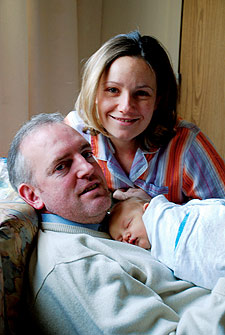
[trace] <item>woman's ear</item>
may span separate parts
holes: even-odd
[[[27,184],[21,184],[18,189],[18,192],[22,199],[27,203],[36,209],[39,210],[43,208],[45,206],[42,200],[35,190],[34,188]]]

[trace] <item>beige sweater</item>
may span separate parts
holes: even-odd
[[[52,223],[43,223],[43,231],[39,231],[38,245],[32,256],[30,267],[30,277],[29,306],[41,334],[93,335],[108,334],[122,335],[127,334],[137,335],[142,334],[161,335],[166,334],[182,334],[199,335],[224,334],[224,328],[221,328],[222,317],[225,313],[225,278],[221,280],[212,292],[192,285],[184,281],[178,280],[174,277],[172,271],[154,259],[150,252],[135,246],[110,240],[106,234],[79,227]]]

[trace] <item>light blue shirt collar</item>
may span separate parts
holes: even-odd
[[[94,230],[98,231],[100,224],[84,224],[71,221],[64,218],[55,214],[45,213],[46,214],[41,214],[42,222],[46,222],[59,223],[73,226],[77,226]]]

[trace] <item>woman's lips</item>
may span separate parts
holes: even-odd
[[[137,121],[138,119],[139,118],[134,118],[130,119],[117,117],[111,116],[109,116],[115,120],[125,123],[133,123]]]

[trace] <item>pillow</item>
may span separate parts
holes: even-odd
[[[38,218],[37,214],[33,208],[24,202],[14,190],[10,184],[7,169],[6,158],[0,158],[0,334],[16,334],[17,323],[22,302],[21,298],[24,280],[24,274],[28,258],[31,251],[33,241],[38,229]]]
[[[0,157],[0,334],[16,334],[16,328],[20,309],[22,302],[21,298],[24,281],[24,274],[28,258],[31,251],[33,241],[38,229],[38,217],[36,211],[22,200],[16,191],[12,187],[9,181],[6,158]]]
[[[33,208],[24,202],[12,201],[2,201],[0,203],[0,334],[7,332],[11,334],[15,334],[21,302],[21,297],[23,285],[23,281],[24,273],[28,258],[31,251],[31,246],[38,229],[38,218],[37,214]]]
[[[23,201],[18,194],[12,187],[9,181],[8,173],[7,168],[7,159],[2,157],[0,157],[0,200],[6,199],[8,200],[19,201]]]

